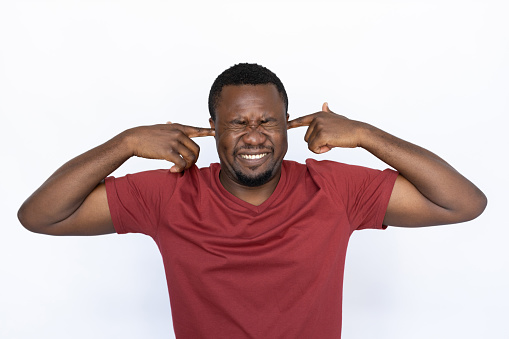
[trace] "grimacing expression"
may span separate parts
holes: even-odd
[[[285,105],[276,87],[272,83],[262,85],[230,85],[223,87],[217,104],[215,121],[210,119],[211,128],[215,129],[216,145],[221,165],[221,179],[232,181],[237,184],[251,187],[260,186],[275,178],[279,178],[282,162],[287,150],[287,122],[288,118]]]

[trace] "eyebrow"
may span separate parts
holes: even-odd
[[[245,123],[246,121],[246,119],[238,118],[236,118],[231,120],[227,123]],[[268,122],[278,121],[277,120],[277,118],[273,117],[262,117],[261,121]]]
[[[228,122],[230,124],[240,124],[245,123],[245,120],[241,119],[236,118],[238,119],[234,119]]]
[[[276,121],[277,121],[277,119],[273,117],[268,117],[263,119],[261,119],[267,122]]]

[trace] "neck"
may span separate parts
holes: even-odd
[[[272,178],[266,183],[262,185],[254,187],[245,186],[232,180],[222,173],[224,172],[222,170],[219,175],[219,178],[222,185],[226,190],[238,198],[252,205],[259,206],[269,198],[276,188],[281,176],[281,170]]]

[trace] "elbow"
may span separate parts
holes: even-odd
[[[18,220],[24,228],[31,232],[39,234],[55,236],[62,235],[78,235],[67,228],[62,227],[62,222],[66,221],[63,218],[62,221],[53,222],[49,221],[52,220],[39,208],[34,207],[30,202],[25,202],[19,209],[17,213]]]
[[[26,213],[23,207],[23,206],[18,210],[17,215],[18,219],[22,226],[31,231],[29,222],[27,220]]]
[[[476,218],[482,214],[486,208],[488,203],[488,200],[486,196],[483,192],[479,191],[479,198],[477,199],[476,212],[475,216],[471,219],[475,219]]]
[[[27,204],[23,204],[19,209],[17,213],[17,216],[19,221],[24,228],[34,233],[44,234],[47,232],[44,232],[44,227],[33,218],[33,213],[31,213],[29,209],[26,205]]]
[[[19,221],[24,228],[32,232],[39,233],[36,229],[37,229],[30,220],[29,216],[29,212],[28,212],[26,207],[24,203],[19,209],[17,213],[17,216]]]
[[[483,213],[487,206],[488,200],[485,194],[479,190],[477,194],[469,200],[469,204],[462,214],[462,220],[459,222],[464,222],[472,220],[477,218]]]

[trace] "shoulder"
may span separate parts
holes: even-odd
[[[316,181],[323,181],[337,189],[342,188],[355,187],[359,188],[373,182],[394,181],[397,175],[397,172],[390,169],[381,170],[355,165],[348,164],[327,160],[322,160],[306,159],[306,169],[310,176]]]
[[[133,173],[126,174],[122,176],[110,176],[105,179],[106,187],[113,185],[132,183],[143,183],[148,184],[152,183],[156,181],[160,182],[161,181],[171,179],[172,176],[169,170],[161,169],[156,170],[152,170]]]
[[[357,165],[347,164],[339,162],[327,160],[306,159],[306,165],[309,171],[317,173],[321,173],[335,175],[340,174],[343,176],[377,176],[383,173],[388,172],[395,172],[390,169],[381,170]]]
[[[339,176],[355,176],[371,174],[380,172],[381,171],[361,166],[356,165],[352,165],[334,161],[328,160],[324,160],[306,159],[306,166],[309,172],[314,175]]]
[[[348,164],[329,160],[325,160],[307,159],[306,162],[306,166],[313,169],[320,170],[334,169],[349,172],[355,172],[359,170],[363,171],[364,170],[372,171],[373,169],[361,166]]]
[[[208,167],[199,168],[195,165],[183,172],[177,173],[170,172],[169,169],[160,169],[144,171],[125,175],[118,177],[111,176],[105,179],[107,188],[113,185],[132,185],[149,188],[147,187],[160,188],[167,185],[176,184],[180,182],[208,181],[212,176],[212,172],[219,172],[218,168],[219,164],[212,164]]]
[[[328,160],[324,160],[306,159],[305,164],[299,163],[294,161],[284,160],[283,165],[284,170],[288,173],[305,173],[312,176],[323,176],[336,175],[340,173],[347,175],[350,173],[354,174],[365,171],[376,171],[371,169],[359,166],[354,165],[350,165],[338,162]]]

